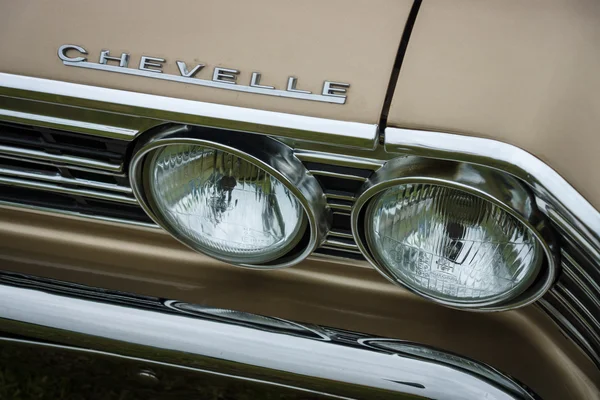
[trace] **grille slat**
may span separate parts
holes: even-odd
[[[98,169],[113,172],[122,172],[122,164],[117,164],[106,162],[98,161],[94,159],[67,155],[55,154],[37,150],[27,149],[3,145],[0,145],[0,157],[15,158],[21,160],[29,160],[33,162],[42,162],[53,165],[64,167],[69,166],[73,168],[79,167],[83,167],[87,169]]]
[[[359,251],[357,246],[353,239],[332,238],[328,238],[325,242],[325,244],[323,245],[330,247],[334,247],[338,249],[349,250]]]
[[[343,211],[350,213],[352,206],[351,204],[344,204],[333,201],[328,201],[329,206],[333,209],[335,209]]]
[[[0,182],[0,204],[11,206],[16,206],[51,212],[96,219],[118,222],[125,222],[137,225],[151,226],[156,227],[154,223],[138,205],[127,204],[81,196],[74,194],[67,194],[16,186],[12,187],[4,186]]]
[[[383,164],[383,162],[379,160],[373,160],[361,158],[359,159],[342,155],[315,151],[298,150],[293,154],[306,164],[313,163],[336,166],[347,167],[366,170],[371,172],[380,168]]]
[[[24,203],[30,205],[42,205],[46,202],[73,212],[92,215],[99,210],[104,211],[102,216],[115,217],[106,207],[96,207],[94,202],[105,201],[114,208],[130,205],[137,207],[137,201],[133,196],[126,177],[122,172],[128,144],[120,140],[97,137],[42,127],[5,122],[0,122],[0,183],[3,187],[0,193],[0,201]],[[29,194],[21,200],[19,195]],[[35,197],[44,200],[38,202]]]
[[[35,159],[91,168],[108,170],[112,172],[120,172],[125,158],[128,142],[109,138],[90,136],[49,128],[5,122],[0,122],[0,154],[19,156]]]
[[[364,177],[354,175],[335,172],[323,170],[316,170],[312,169],[314,170],[308,170],[312,173],[310,174],[321,176],[345,180],[350,180],[362,182],[366,181],[366,178]]]
[[[353,240],[354,238],[352,234],[350,233],[341,231],[331,230],[328,235],[331,236],[344,238]]]
[[[79,187],[96,189],[127,194],[132,194],[132,191],[130,187],[107,183],[83,179],[64,178],[60,173],[52,174],[23,171],[5,168],[0,167],[0,175],[5,176],[23,179],[41,181],[53,183],[60,185],[66,185],[70,187]]]
[[[356,199],[356,197],[352,195],[341,194],[337,193],[334,191],[326,191],[325,194],[328,200],[331,199],[346,200],[344,201],[354,202]]]
[[[23,179],[12,178],[3,176],[0,176],[0,184],[7,185],[52,192],[69,195],[81,196],[127,204],[138,205],[137,201],[135,198],[108,192],[104,192],[95,190],[72,188],[60,185]]]

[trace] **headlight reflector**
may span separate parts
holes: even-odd
[[[539,272],[544,257],[543,250],[530,229],[502,208],[482,198],[458,189],[431,184],[417,184],[397,185],[387,189],[372,199],[366,212],[366,240],[373,257],[394,279],[419,293],[449,303],[488,304],[514,297],[528,288]]]
[[[285,185],[258,165],[229,152],[206,146],[187,144],[174,144],[159,148],[150,159],[146,168],[149,199],[166,224],[177,233],[178,237],[193,248],[217,258],[233,263],[260,264],[279,258],[296,245],[306,229],[306,216],[301,204]]]

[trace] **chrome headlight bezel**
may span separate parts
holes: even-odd
[[[330,221],[325,196],[320,186],[314,177],[310,175],[300,160],[294,157],[292,149],[283,144],[266,136],[234,132],[225,132],[208,128],[185,126],[177,126],[168,129],[141,142],[134,154],[129,167],[131,186],[135,197],[149,217],[179,241],[194,250],[214,258],[234,265],[256,269],[278,269],[292,266],[306,258],[323,242],[330,227]],[[218,254],[201,250],[191,241],[172,227],[161,215],[149,192],[148,175],[145,165],[158,150],[166,146],[183,144],[203,146],[230,153],[259,167],[282,183],[296,198],[303,208],[307,227],[304,236],[295,241],[294,247],[284,254],[272,261],[257,264],[240,262]]]
[[[558,263],[553,234],[549,228],[543,215],[536,209],[534,200],[523,184],[513,177],[503,174],[493,169],[465,163],[460,163],[409,156],[395,159],[388,162],[365,182],[351,212],[351,227],[358,247],[368,261],[386,278],[393,283],[434,302],[455,308],[478,311],[499,311],[521,307],[535,302],[552,286],[557,273]],[[486,302],[474,302],[452,301],[438,298],[402,283],[374,257],[367,243],[365,215],[370,202],[387,189],[401,184],[430,184],[457,189],[488,201],[505,211],[527,227],[543,250],[545,259],[537,276],[528,288],[515,294],[508,292],[506,296],[501,296]]]

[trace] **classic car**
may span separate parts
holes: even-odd
[[[596,0],[345,0],[161,1],[2,0],[0,10],[0,398],[13,399],[316,399],[600,399],[600,186],[598,182],[600,107],[600,3]]]

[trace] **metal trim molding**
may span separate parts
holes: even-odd
[[[21,112],[10,110],[0,109],[0,116],[2,120],[20,123],[30,124],[62,130],[66,130],[100,136],[104,136],[107,132],[118,138],[129,140],[141,132],[140,131],[131,129],[88,122],[36,114]]]
[[[195,101],[64,82],[4,73],[0,73],[0,95],[17,98],[45,101],[66,105],[150,118],[167,122],[190,124],[250,132],[322,143],[334,143],[340,146],[357,148],[374,149],[378,136],[378,128],[376,124],[368,124],[289,114]],[[134,140],[133,136],[125,136],[124,140]]]
[[[490,167],[510,174],[527,183],[538,197],[537,204],[539,208],[543,212],[583,246],[595,260],[600,261],[600,213],[574,188],[552,168],[536,157],[524,150],[509,144],[490,139],[444,133],[395,128],[386,128],[385,133],[385,151],[430,158],[457,161]]]
[[[65,186],[61,186],[58,184],[26,179],[22,179],[10,177],[0,176],[0,184],[18,187],[45,190],[51,192],[64,194],[79,195],[93,198],[101,200],[111,201],[133,205],[139,204],[135,198],[116,193],[97,191],[99,190],[72,188]]]
[[[247,86],[195,78],[189,77],[166,74],[162,74],[145,70],[134,69],[125,67],[102,64],[84,61],[77,62],[67,61],[62,61],[65,66],[84,68],[149,78],[158,79],[181,83],[222,89],[248,93],[252,93],[287,98],[291,98],[329,103],[338,104],[344,104],[346,99],[343,97],[337,97],[318,94],[300,92],[300,91],[279,90],[272,88],[263,88],[255,86]]]
[[[109,352],[123,356],[149,355],[152,361],[187,367],[201,368],[214,373],[241,373],[245,379],[263,379],[311,391],[326,391],[330,395],[343,398],[368,398],[395,399],[399,397],[446,398],[449,392],[454,398],[479,399],[486,396],[496,399],[534,399],[539,397],[509,377],[486,365],[460,356],[424,346],[399,340],[392,341],[359,333],[297,323],[286,320],[174,301],[96,289],[84,286],[11,274],[0,274],[0,295],[6,300],[0,312],[3,333],[21,335],[27,340],[88,350]]]
[[[91,170],[98,169],[112,173],[118,173],[122,171],[122,164],[118,164],[100,161],[90,158],[75,156],[54,154],[43,151],[13,146],[0,145],[0,157],[6,156],[8,158],[27,160],[34,160],[34,162],[47,163],[51,165],[65,165],[69,164],[76,168],[80,168],[84,170]]]

